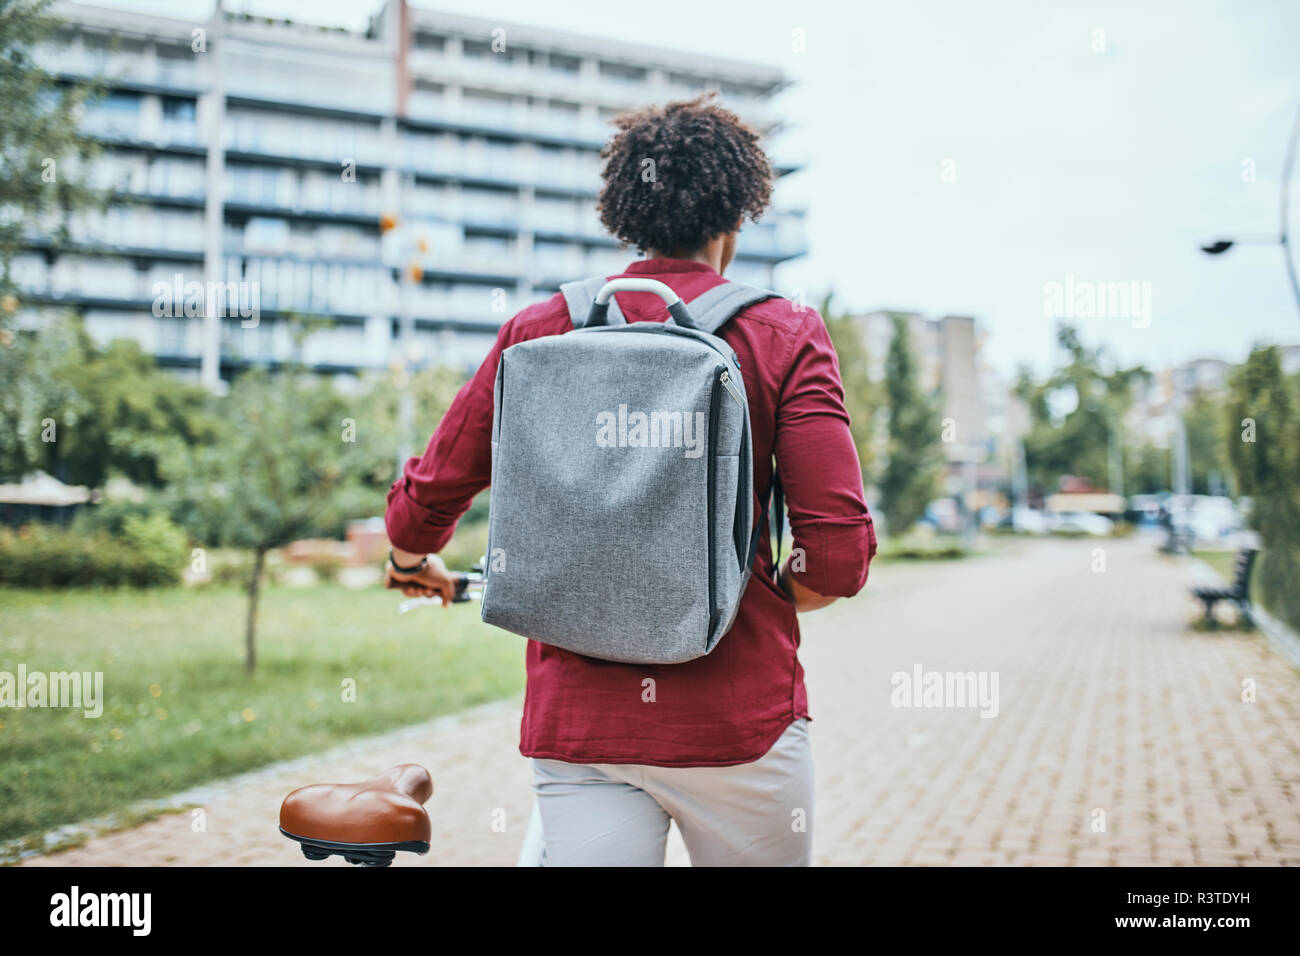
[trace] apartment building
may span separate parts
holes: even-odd
[[[932,396],[938,403],[940,438],[947,463],[945,490],[950,494],[964,496],[972,508],[1000,502],[1014,471],[1020,437],[1027,428],[1027,411],[1011,392],[1010,382],[993,368],[982,353],[983,332],[972,317],[951,315],[930,319],[917,312],[877,310],[853,319],[866,346],[872,378],[881,381],[894,332],[893,316],[901,316],[907,328],[922,390]],[[888,408],[880,408],[876,432],[881,458],[886,456]]]
[[[63,81],[99,76],[108,92],[88,109],[83,123],[104,147],[90,175],[124,202],[72,223],[71,243],[52,245],[53,223],[32,223],[29,250],[14,262],[29,320],[38,323],[51,312],[75,308],[98,339],[133,338],[162,363],[215,384],[249,365],[302,362],[323,372],[348,373],[409,363],[477,364],[504,319],[568,279],[618,271],[636,256],[605,233],[595,214],[600,151],[618,111],[713,90],[773,143],[783,126],[770,101],[788,82],[777,68],[409,7],[400,0],[388,0],[363,33],[219,11],[204,23],[76,3],[55,6],[66,23],[58,44],[41,51],[43,64]],[[780,208],[743,231],[731,278],[775,287],[777,266],[805,252],[802,210]],[[182,308],[171,292],[195,283],[228,287],[255,306],[256,315]],[[782,176],[796,169],[777,160]]]
[[[893,316],[900,315],[907,325],[910,343],[916,359],[922,389],[940,399],[941,419],[952,419],[951,440],[946,446],[951,461],[965,461],[978,454],[970,447],[980,445],[987,437],[979,358],[979,335],[974,319],[967,316],[945,316],[933,320],[914,312],[876,311],[854,318],[865,343],[873,378],[882,379],[887,355],[893,338]]]

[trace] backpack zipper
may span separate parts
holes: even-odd
[[[717,335],[666,323],[643,321],[621,325],[574,329],[575,332],[597,333],[606,332],[634,332],[672,334],[692,339],[709,348],[738,367],[738,359],[733,350],[719,339],[715,342],[708,339],[717,339]]]
[[[724,369],[721,374],[720,379],[725,388],[747,419],[748,416],[748,405],[730,375],[728,370]],[[735,532],[735,542],[738,562],[743,569],[745,565],[742,520],[742,505],[738,497],[736,505],[736,511],[734,524]],[[746,445],[742,440],[741,449],[742,454],[746,449]]]
[[[707,444],[707,480],[707,494],[706,509],[709,612],[708,627],[705,637],[706,641],[713,631],[717,614],[716,601],[716,571],[714,517],[714,502],[716,494],[716,447],[720,408],[719,395],[722,389],[731,383],[726,366],[716,366],[717,373],[710,392],[709,426]]]
[[[727,391],[743,410],[746,406],[745,401],[735,384],[728,371],[724,368],[721,374],[720,379]]]

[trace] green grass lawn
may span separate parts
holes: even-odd
[[[181,588],[146,591],[40,591],[0,589],[0,671],[103,671],[104,711],[99,719],[88,719],[78,710],[0,708],[0,841],[35,835],[54,826],[122,809],[137,799],[163,796],[209,780],[330,747],[349,737],[420,721],[522,691],[524,641],[481,624],[476,604],[398,614],[396,593],[325,586],[269,589],[264,593],[259,614],[258,668],[251,677],[243,671],[244,594],[233,588]],[[343,681],[355,680],[356,702],[343,702]]]

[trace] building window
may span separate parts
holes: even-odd
[[[489,42],[465,39],[462,44],[462,52],[465,57],[474,58],[484,58],[492,56],[498,56],[509,57],[509,52],[501,54],[495,54]]]
[[[741,101],[757,98],[759,94],[755,89],[748,86],[726,82],[722,82],[719,86],[720,91],[724,97]]]
[[[579,73],[581,68],[581,60],[577,57],[570,56],[552,52],[548,58],[548,65],[550,69],[559,72],[574,74]]]
[[[194,124],[196,115],[196,105],[194,100],[165,97],[162,102],[163,118],[169,122]]]
[[[424,31],[416,31],[414,44],[416,49],[437,52],[444,52],[446,45],[446,37],[442,35],[429,33]]]
[[[187,335],[189,322],[186,318],[164,317],[156,320],[156,338],[158,351],[161,355],[173,357],[184,357],[188,355]]]
[[[668,78],[669,82],[673,85],[686,88],[695,91],[705,91],[709,86],[708,82],[703,77],[681,73],[669,73]]]
[[[606,62],[601,62],[598,67],[601,78],[623,83],[644,83],[648,76],[646,68]]]
[[[140,107],[140,98],[137,94],[121,92],[112,92],[95,102],[94,108],[99,112],[121,116],[138,114]]]
[[[488,91],[466,90],[463,97],[464,108],[468,116],[473,119],[480,119],[490,122],[501,122],[511,120],[513,97]]]

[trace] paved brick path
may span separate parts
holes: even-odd
[[[1158,556],[1149,540],[1105,541],[1105,572],[1092,571],[1096,541],[1049,541],[1013,543],[1005,553],[950,564],[878,565],[864,595],[806,618],[803,656],[810,690],[818,784],[815,832],[816,858],[820,864],[1300,864],[1300,679],[1257,635],[1187,630],[1198,609],[1186,594],[1192,565]],[[206,833],[192,833],[189,814],[173,815],[28,864],[306,864],[295,847],[275,833],[279,800],[305,781],[357,779],[397,762],[416,760],[435,775],[433,852],[419,861],[431,864],[513,864],[532,804],[526,763],[517,753],[517,700],[261,771],[240,785],[204,788],[196,794],[208,814]],[[998,672],[998,715],[984,720],[975,709],[907,709],[891,706],[891,674],[924,671]],[[1244,679],[1254,680],[1256,703],[1241,701]],[[674,833],[669,863],[687,861]],[[491,828],[496,810],[504,811],[505,832]]]

